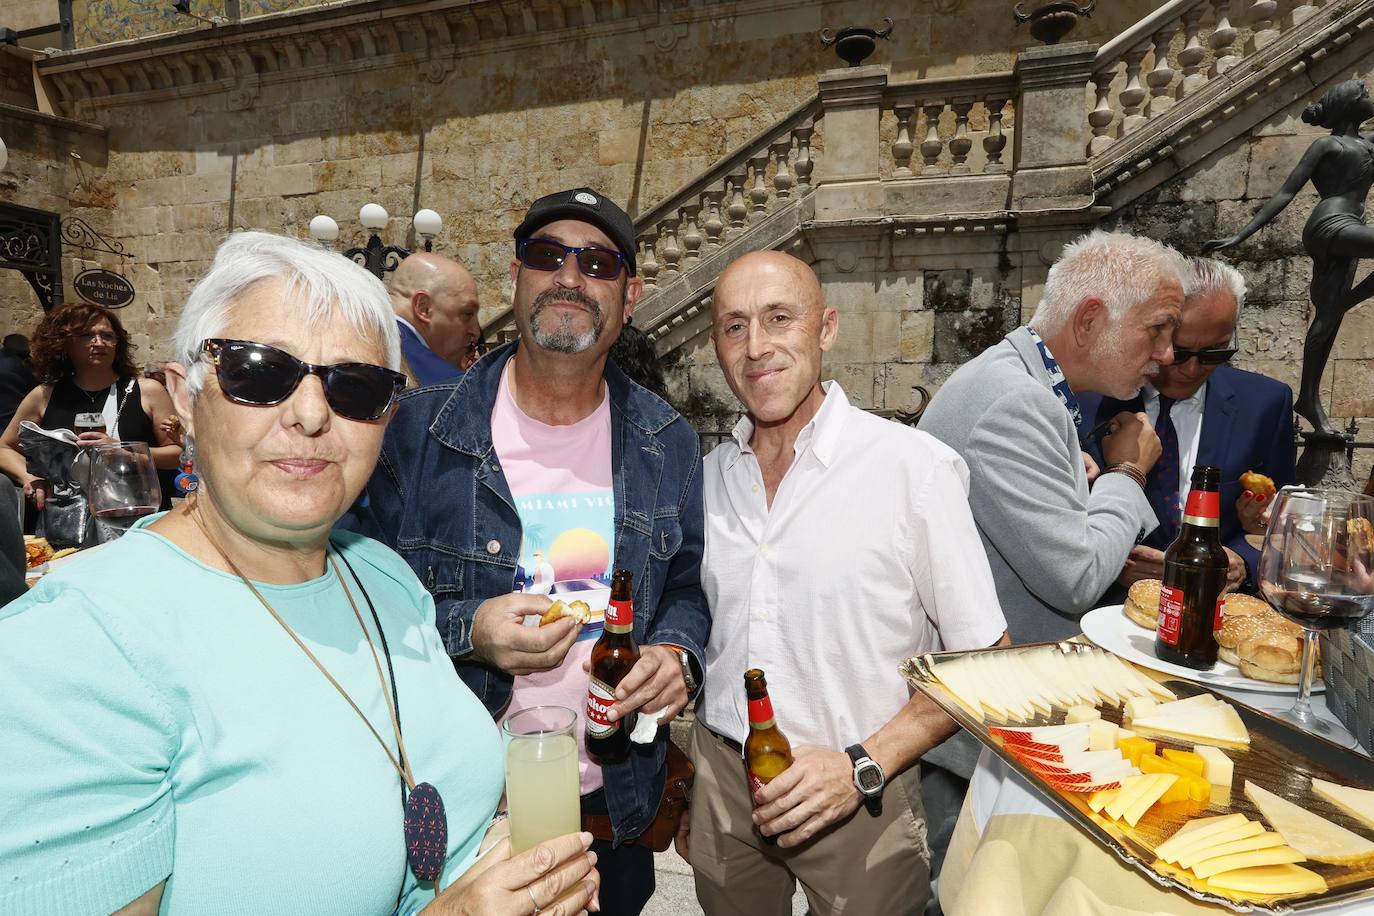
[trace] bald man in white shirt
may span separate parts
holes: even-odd
[[[956,727],[924,694],[912,693],[896,669],[904,658],[929,651],[980,648],[1006,641],[991,573],[966,501],[968,472],[958,455],[929,436],[852,407],[837,382],[821,382],[821,357],[835,342],[839,322],[807,264],[771,250],[744,256],[721,275],[714,295],[712,336],[722,372],[747,411],[728,440],[706,459],[704,471],[707,529],[702,579],[715,621],[706,653],[705,689],[691,743],[697,774],[690,811],[688,858],[694,869],[698,899],[709,914],[790,914],[795,882],[801,880],[813,914],[920,913],[929,894],[928,852],[915,761]],[[748,732],[742,676],[751,666],[765,669],[777,723],[793,744],[795,763],[750,797],[740,747]]]

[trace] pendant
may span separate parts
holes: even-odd
[[[188,461],[183,463],[181,472],[177,474],[174,480],[174,484],[180,493],[184,495],[188,494],[198,489],[199,483],[198,477],[194,472],[192,462]]]
[[[406,805],[404,824],[404,832],[408,861],[413,872],[419,881],[430,882],[438,880],[447,853],[447,823],[444,805],[438,790],[430,783],[418,783],[410,793]]]

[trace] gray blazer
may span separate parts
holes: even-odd
[[[1123,474],[1103,474],[1090,491],[1073,420],[1052,389],[1044,364],[1027,329],[1018,327],[999,343],[957,370],[939,390],[918,425],[959,452],[970,469],[970,504],[992,569],[1001,606],[1014,643],[1062,639],[1079,633],[1079,619],[1117,578],[1132,547],[1159,524],[1142,489]]]

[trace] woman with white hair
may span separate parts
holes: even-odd
[[[473,864],[501,830],[490,830],[503,786],[501,739],[491,718],[456,676],[433,622],[433,601],[402,560],[375,541],[330,529],[358,495],[372,470],[401,379],[396,325],[382,283],[346,258],[263,232],[231,236],[187,301],[176,332],[177,361],[166,367],[172,400],[194,450],[202,488],[185,506],[140,521],[122,540],[67,564],[0,613],[0,723],[0,913],[414,913],[574,913],[594,904],[597,879],[589,834],[570,834],[513,858],[504,838]]]

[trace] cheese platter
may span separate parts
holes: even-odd
[[[1151,675],[1096,645],[1067,642],[928,654],[906,660],[902,674],[1040,792],[1051,805],[1098,843],[1157,883],[1237,912],[1290,913],[1374,898],[1374,769],[1367,758],[1302,732],[1276,718],[1219,695],[1203,684]]]

